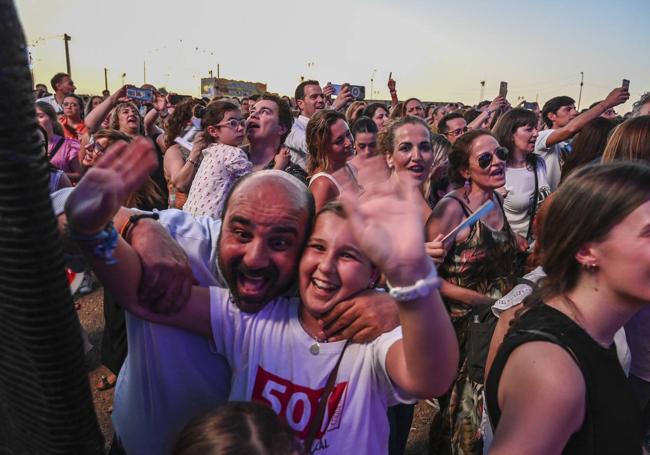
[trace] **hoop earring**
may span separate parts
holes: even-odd
[[[465,201],[469,204],[469,195],[471,187],[470,179],[466,179],[463,186],[464,188],[464,197]]]

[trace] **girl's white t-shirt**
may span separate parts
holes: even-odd
[[[213,287],[211,291],[211,321],[216,349],[228,359],[232,369],[232,384],[230,400],[256,401],[269,405],[296,433],[300,439],[305,439],[329,375],[335,365],[346,342],[320,343],[317,350],[312,347],[316,343],[301,327],[298,317],[299,298],[278,298],[269,303],[259,313],[244,313],[233,304],[229,290]],[[401,326],[366,344],[351,343],[344,353],[321,427],[312,448],[314,454],[336,454],[353,453],[388,454],[389,425],[386,413],[389,405],[415,402],[396,388],[388,376],[385,361],[390,346],[402,337]]]

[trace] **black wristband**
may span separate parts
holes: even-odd
[[[135,225],[142,219],[149,218],[149,219],[158,220],[159,218],[159,212],[148,212],[146,213],[141,213],[134,215],[130,216],[127,222],[123,226],[120,231],[120,235],[126,240],[128,235]]]

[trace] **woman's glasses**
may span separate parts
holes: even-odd
[[[506,161],[509,153],[508,149],[504,147],[498,147],[492,152],[486,152],[479,155],[478,160],[478,164],[480,168],[485,169],[491,164],[494,156],[495,156],[502,161]]]
[[[228,127],[232,129],[236,129],[238,126],[245,127],[246,121],[245,119],[231,119],[227,121],[216,125],[214,126],[220,127],[224,126]]]

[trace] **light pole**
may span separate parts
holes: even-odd
[[[580,111],[581,99],[583,86],[584,84],[584,72],[580,71],[581,78],[579,94],[579,98],[578,103],[577,110]]]
[[[108,69],[106,68],[104,68],[104,76],[105,86],[105,90],[108,91],[108,87],[107,76]]]
[[[67,74],[71,76],[71,69],[69,52],[69,48],[68,43],[71,39],[70,35],[64,34],[63,36],[65,48],[66,62]]]
[[[483,102],[484,94],[485,84],[485,80],[483,80],[481,81],[480,82],[481,87],[480,91],[480,95],[479,104],[482,100]]]

